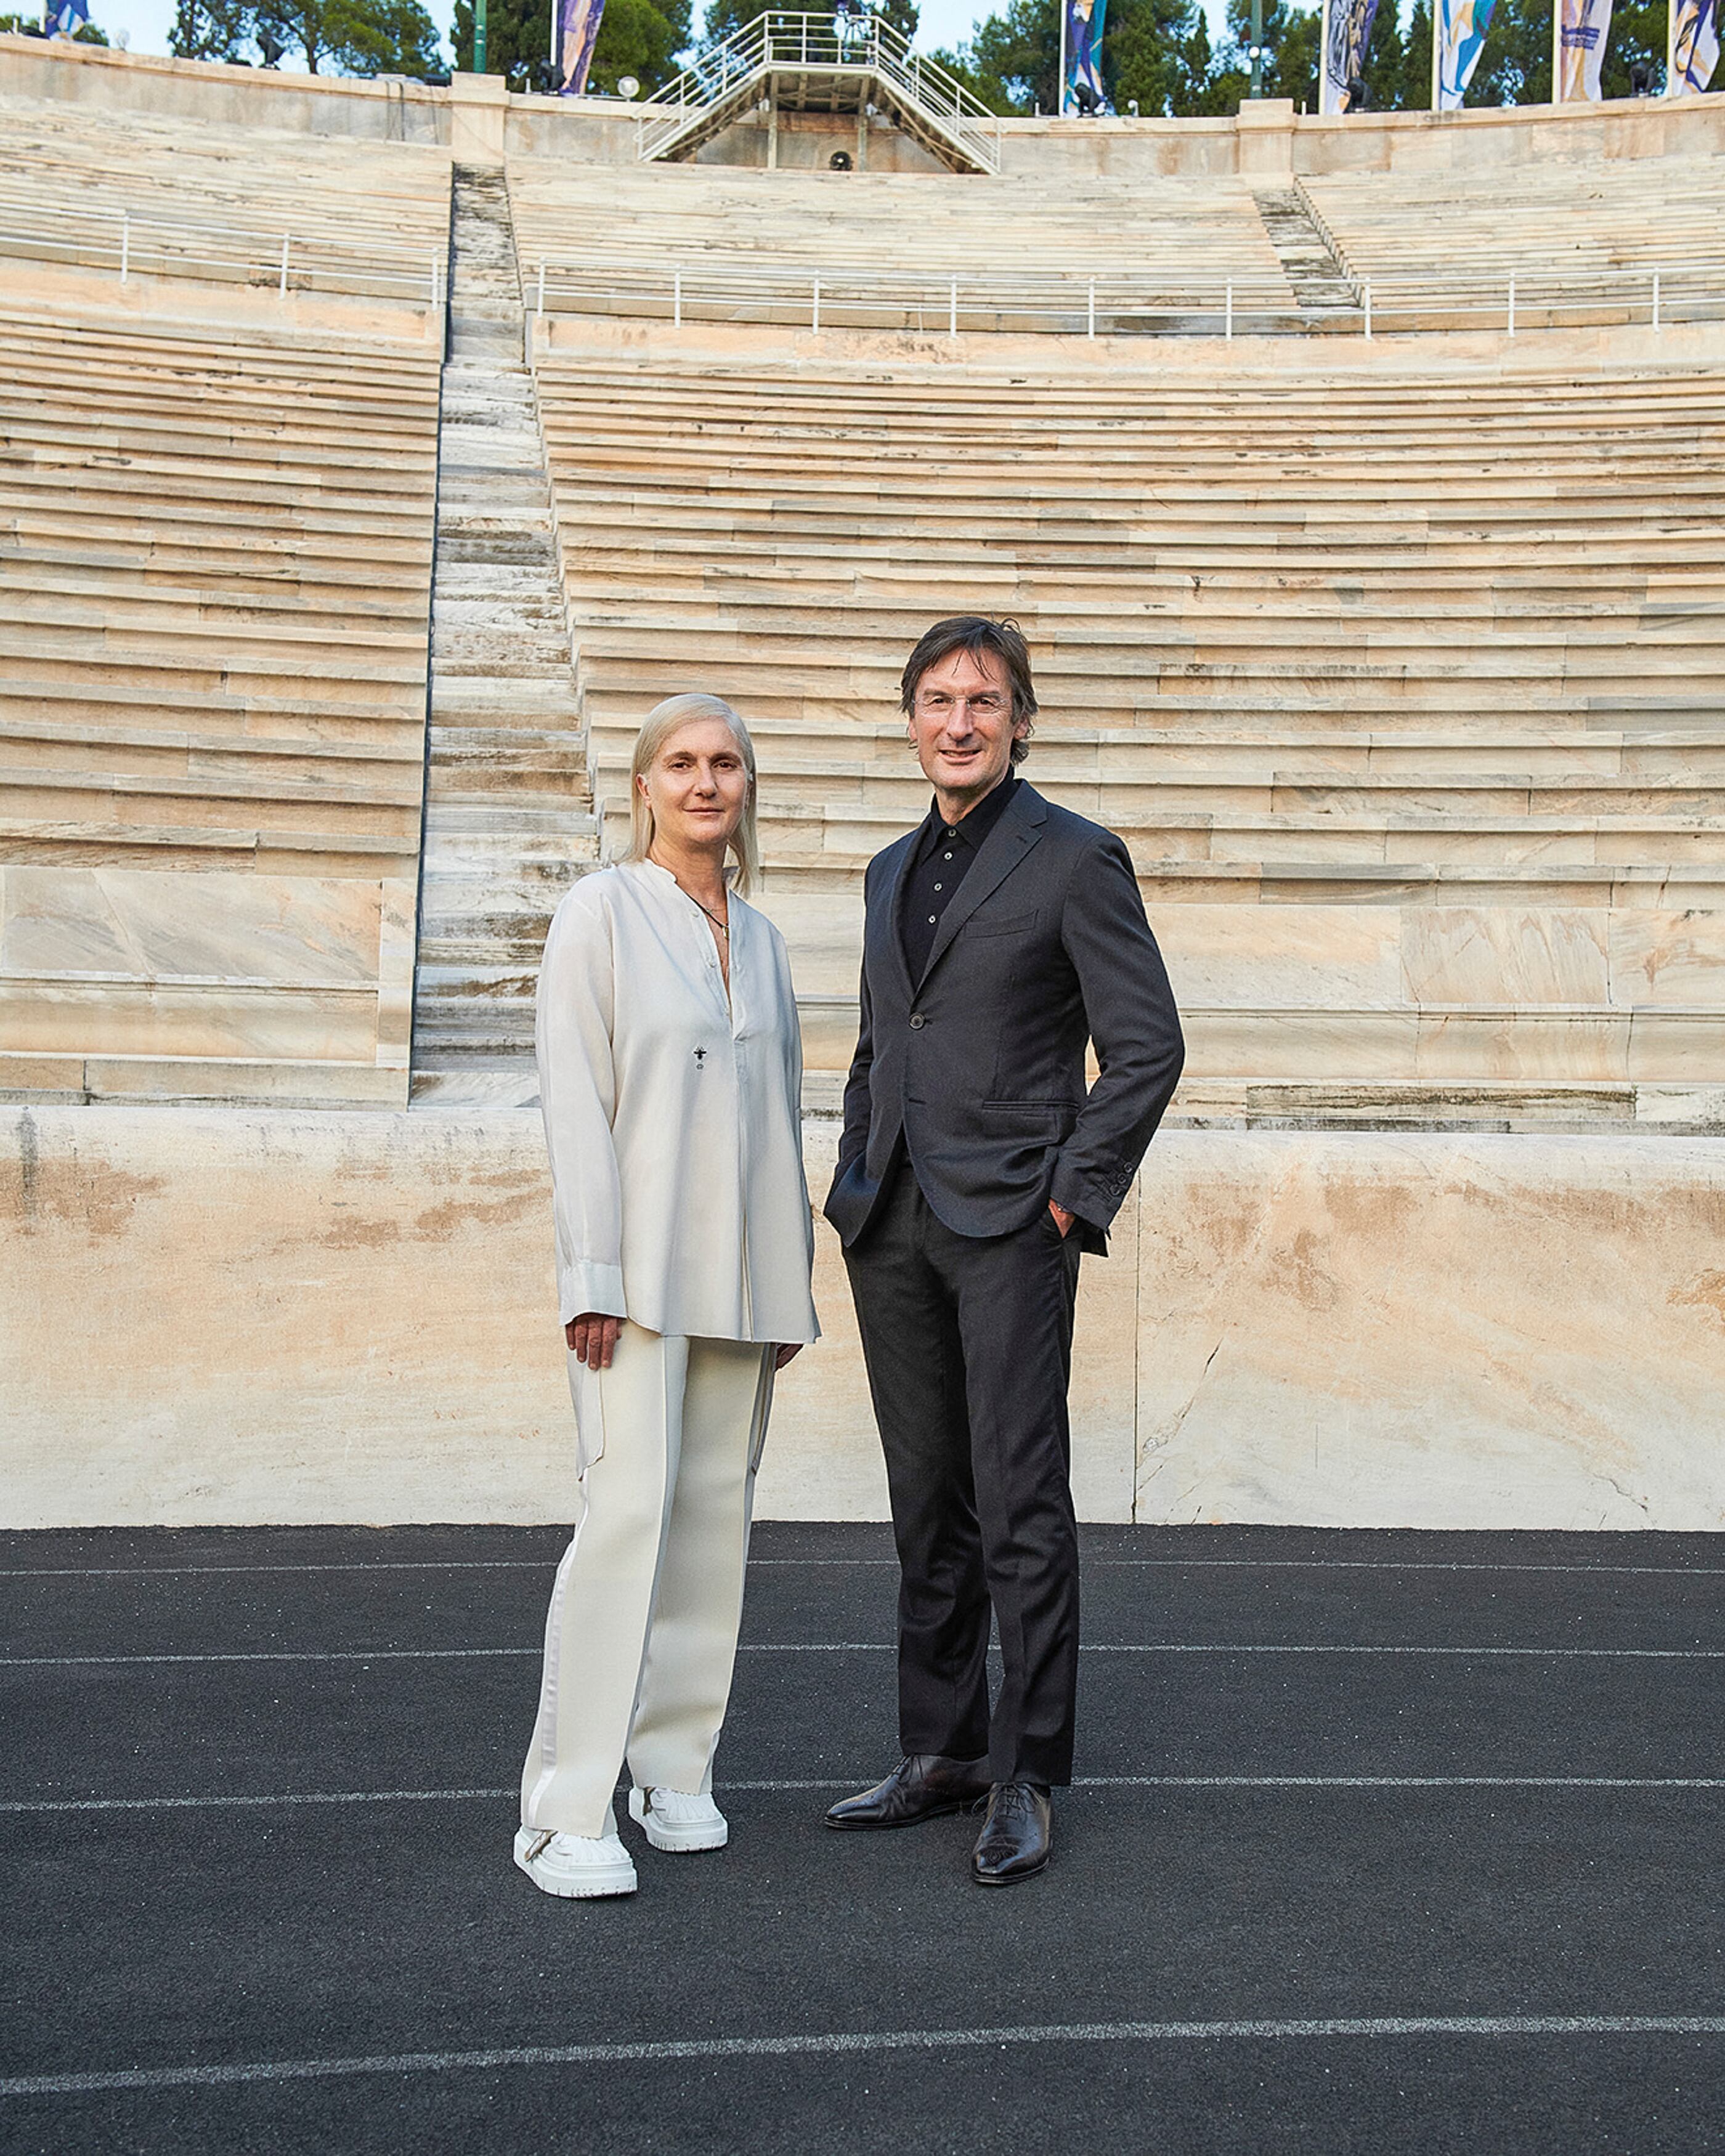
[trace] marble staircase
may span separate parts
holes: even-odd
[[[523,359],[524,318],[508,193],[501,171],[460,166],[455,169],[450,335],[443,379],[433,604],[431,711],[413,1065],[413,1100],[434,1107],[526,1104],[537,1096],[531,1052],[536,971],[551,912],[573,876],[596,861],[597,850],[533,378]]]

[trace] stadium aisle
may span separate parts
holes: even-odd
[[[1717,1886],[1724,1806],[1725,1540],[1710,1537],[1089,1528],[1079,1784],[1060,1801],[1050,1872],[1004,1894],[969,1884],[965,1819],[879,1838],[825,1833],[824,1804],[891,1764],[893,1566],[884,1528],[768,1524],[757,1531],[737,1691],[718,1776],[734,1839],[723,1856],[673,1859],[634,1845],[642,1887],[633,1901],[566,1904],[539,1897],[509,1864],[515,1779],[531,1713],[555,1532],[475,1529],[51,1532],[0,1537],[0,1670],[10,1741],[0,1762],[0,1840],[11,1885],[0,2046],[0,2145],[21,2150],[259,2151],[1697,2151],[1725,2145],[1725,1964]]]

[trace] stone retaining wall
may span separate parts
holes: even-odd
[[[1158,1139],[1106,1261],[1086,1264],[1075,1389],[1075,1486],[1087,1518],[1414,1526],[1716,1528],[1725,1523],[1725,1455],[1717,1440],[1725,1366],[1725,1140],[1170,1131]],[[570,1416],[552,1284],[547,1196],[536,1114],[315,1112],[179,1108],[0,1109],[1,1488],[6,1525],[566,1520],[573,1510]],[[827,1337],[785,1376],[761,1490],[767,1517],[881,1517],[886,1496],[838,1254],[823,1224],[817,1290]],[[811,1184],[824,1187],[835,1132],[816,1118],[808,1142]]]

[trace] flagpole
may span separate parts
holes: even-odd
[[[1565,0],[1553,0],[1553,69],[1551,102],[1554,105],[1564,102],[1564,91],[1563,66],[1563,21]]]
[[[1431,0],[1430,9],[1432,47],[1431,63],[1431,110],[1435,112],[1440,110],[1442,42],[1447,10],[1447,0]]]
[[[1331,95],[1329,62],[1332,0],[1322,0],[1320,19],[1319,115],[1322,117],[1329,110]]]
[[[1067,18],[1070,0],[1056,0],[1060,17],[1059,71],[1056,109],[1056,116],[1064,116],[1067,74]]]
[[[1679,0],[1667,0],[1666,82],[1665,87],[1665,95],[1669,97],[1676,94],[1676,18]]]

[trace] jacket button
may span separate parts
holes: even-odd
[[[923,1014],[918,1013],[911,1015],[909,1022],[911,1029],[920,1029],[927,1024]]]

